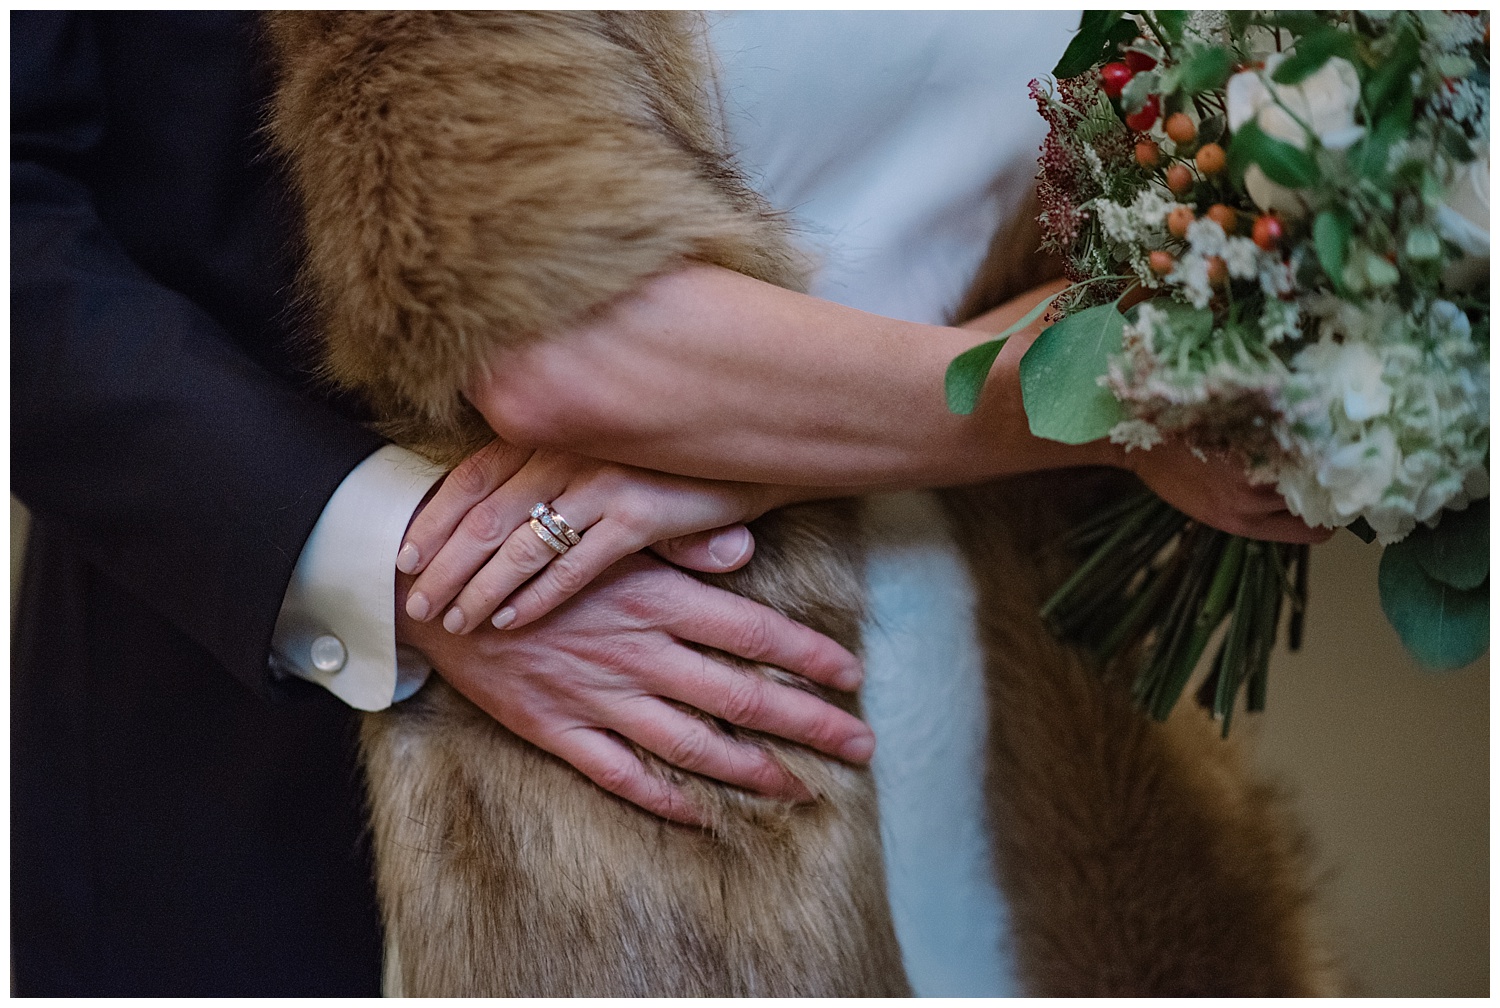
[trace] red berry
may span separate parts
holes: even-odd
[[[1256,245],[1266,251],[1273,251],[1280,243],[1284,235],[1283,225],[1278,216],[1274,214],[1265,214],[1258,217],[1253,224],[1252,233],[1252,238]]]
[[[1154,125],[1159,117],[1160,109],[1159,95],[1150,95],[1141,110],[1126,117],[1126,123],[1130,128],[1143,131]]]
[[[1101,67],[1101,73],[1103,80],[1103,89],[1110,98],[1118,99],[1124,88],[1134,76],[1134,72],[1123,62],[1111,62]]]
[[[1155,59],[1141,52],[1127,51],[1124,58],[1130,69],[1136,72],[1141,72],[1153,69],[1158,64]],[[1136,44],[1144,43],[1145,39],[1137,39]]]

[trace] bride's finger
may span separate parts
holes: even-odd
[[[417,574],[426,569],[468,512],[518,472],[532,452],[495,440],[470,456],[445,477],[434,494],[411,522],[397,556],[396,566],[404,573]]]
[[[546,613],[590,583],[617,560],[638,550],[639,544],[613,534],[611,523],[599,523],[597,513],[572,508],[564,520],[583,535],[580,542],[561,555],[532,527],[529,515],[506,539],[486,564],[464,584],[444,617],[444,627],[455,633],[466,633],[493,616],[496,628],[518,627]],[[511,606],[496,614],[498,606],[519,591],[525,596],[524,615]],[[545,589],[540,594],[522,585],[534,577]]]
[[[445,627],[456,632],[472,628],[486,613],[471,612],[472,619],[466,619],[462,612],[456,617],[448,605],[463,591],[468,583],[486,570],[513,539],[524,546],[527,535],[542,549],[523,550],[512,546],[499,570],[518,560],[525,569],[523,581],[553,555],[528,528],[529,508],[539,499],[536,494],[555,489],[540,482],[540,477],[528,478],[529,469],[523,471],[470,508],[413,585],[407,600],[408,616],[421,622],[442,614]]]

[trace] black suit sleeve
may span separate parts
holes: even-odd
[[[93,22],[86,17],[49,12],[15,16],[12,25],[12,476],[15,494],[38,515],[64,524],[86,543],[96,565],[108,577],[136,593],[253,689],[270,694],[266,657],[280,602],[304,541],[342,477],[382,442],[357,424],[251,360],[206,310],[147,273],[125,250],[97,211],[94,180],[111,166],[96,164],[106,105]]]

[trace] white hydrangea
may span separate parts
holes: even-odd
[[[1487,493],[1488,417],[1488,349],[1474,341],[1466,315],[1449,301],[1436,301],[1407,313],[1391,301],[1346,302],[1327,294],[1305,298],[1302,308],[1320,338],[1293,358],[1291,375],[1280,393],[1279,407],[1286,424],[1278,435],[1287,451],[1268,467],[1291,510],[1312,524],[1336,528],[1363,516],[1384,544],[1401,540],[1420,522],[1435,522],[1444,508],[1460,508]]]

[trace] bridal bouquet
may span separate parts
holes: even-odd
[[[1488,641],[1488,79],[1488,14],[1457,12],[1089,11],[1048,84],[1032,82],[1033,95],[1050,126],[1038,173],[1045,245],[1063,255],[1071,286],[1034,309],[1015,330],[1050,310],[1056,320],[1029,349],[1020,366],[1024,404],[1034,434],[1073,444],[1105,437],[1141,452],[1176,436],[1202,451],[1234,451],[1246,458],[1253,481],[1276,485],[1291,512],[1313,525],[1344,527],[1384,547],[1378,583],[1384,611],[1410,651],[1426,666],[1451,669],[1479,657]],[[1060,635],[1109,655],[1143,647],[1146,660],[1134,694],[1155,717],[1166,718],[1216,634],[1219,648],[1199,697],[1227,726],[1242,685],[1252,711],[1265,703],[1267,665],[1286,598],[1295,647],[1305,599],[1306,548],[1244,540],[1200,525],[1150,495],[1123,503],[1077,531],[1077,545],[1092,554],[1043,612]],[[955,359],[947,377],[950,408],[970,412],[1006,334]]]

